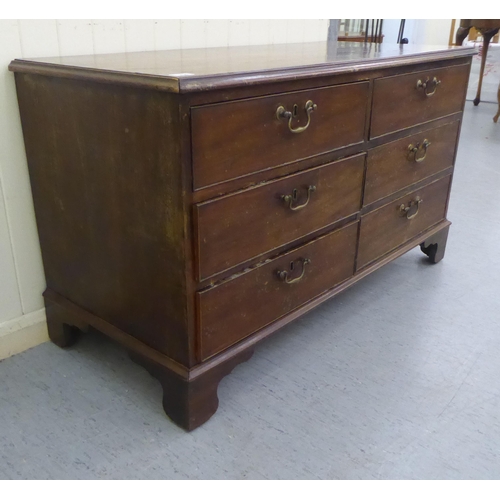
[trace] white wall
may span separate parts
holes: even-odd
[[[90,54],[131,51],[255,44],[291,43],[327,40],[328,20],[311,20],[0,20],[0,359],[46,339],[46,330],[35,331],[33,326],[37,321],[43,324],[42,295],[45,286],[17,104],[13,74],[6,69],[13,58]],[[5,340],[29,331],[30,340],[26,345],[15,338],[15,347],[2,349],[2,345],[14,345]]]
[[[448,45],[452,19],[408,19],[405,21],[404,38],[408,38],[410,44],[431,45]],[[396,43],[397,41],[401,19],[384,19],[383,29],[384,39],[384,43]]]
[[[413,32],[414,43],[430,45],[448,45],[449,41],[452,19],[432,19],[428,20],[420,19],[415,21]]]

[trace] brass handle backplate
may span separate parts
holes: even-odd
[[[426,157],[428,147],[432,144],[426,139],[421,143],[417,143],[416,145],[410,144],[408,147],[408,159],[415,162],[419,163],[423,161]],[[423,150],[423,155],[422,153]]]
[[[316,190],[316,186],[310,185],[307,189],[307,199],[303,204],[294,206],[294,203],[296,203],[298,197],[297,192],[298,194],[298,189],[293,189],[292,194],[286,195],[282,195],[281,198],[287,205],[290,210],[295,211],[299,210],[307,206],[310,200],[311,193]]]
[[[417,196],[415,199],[409,202],[408,207],[402,204],[398,207],[398,211],[399,211],[401,216],[405,217],[409,220],[415,218],[418,213],[420,204],[424,201],[421,198]]]
[[[293,107],[293,111],[287,111],[284,106],[280,105],[276,111],[276,115],[278,119],[288,119],[288,126],[289,130],[293,133],[300,133],[305,131],[309,126],[311,122],[311,113],[317,109],[317,105],[313,103],[313,100],[308,100],[305,105],[305,110],[308,120],[305,126],[294,128],[293,129],[292,124],[293,119],[297,116],[298,108],[296,104]]]
[[[289,279],[289,271],[284,270],[282,271],[277,271],[278,278],[288,284],[298,283],[304,276],[306,265],[311,263],[311,261],[308,257],[299,259],[302,264],[302,271],[299,277]],[[295,261],[290,262],[290,272],[294,272]]]
[[[424,83],[420,78],[417,82],[417,89],[423,89],[427,97],[434,95],[437,89],[438,85],[440,85],[441,81],[436,78],[438,77],[434,77],[431,82],[432,85],[433,83],[433,90],[430,92],[428,92],[428,88],[432,86],[429,83],[429,77],[427,77]]]

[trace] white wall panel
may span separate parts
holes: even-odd
[[[327,39],[328,25],[328,19],[318,20],[312,20],[308,19],[303,21],[304,25],[304,42],[308,42],[323,41]]]
[[[204,20],[181,20],[181,48],[184,49],[204,47],[206,46],[206,24]]]
[[[125,37],[124,20],[93,20],[92,23],[93,32],[94,50],[95,54],[124,52],[126,50],[125,41]]]
[[[404,37],[408,39],[410,44],[437,45],[448,45],[452,19],[410,19],[405,21]],[[387,33],[392,36],[386,40],[389,43],[396,43],[397,39],[397,35],[392,35],[395,26],[392,20],[384,20],[384,26],[387,26]],[[399,31],[399,26],[400,20],[396,20],[396,24]],[[384,34],[386,30],[384,27]]]
[[[129,52],[155,50],[155,20],[124,20],[125,32],[125,37],[126,51]]]
[[[6,238],[12,247],[18,282],[16,286],[8,292],[2,289],[9,286],[3,282],[3,275],[0,281],[1,295],[9,297],[20,296],[22,309],[24,313],[42,308],[42,293],[45,283],[42,266],[25,154],[15,90],[14,75],[6,69],[12,59],[27,55],[23,52],[43,54],[53,49],[58,55],[57,32],[55,21],[32,22],[0,21],[0,167],[5,208],[10,234],[5,235],[5,224],[0,230],[0,236],[5,243]],[[35,51],[37,37],[41,37],[38,43],[39,49]],[[8,319],[0,315],[0,322]]]
[[[299,43],[303,42],[304,38],[304,24],[302,20],[287,20],[287,43]]]
[[[22,52],[23,57],[39,57],[59,55],[59,47],[57,29],[57,24],[55,20],[19,20],[21,40]]]
[[[0,323],[18,317],[22,315],[22,309],[13,256],[5,208],[1,178],[0,175]]]
[[[154,26],[155,48],[157,50],[179,49],[181,46],[181,20],[168,20],[155,20]]]
[[[12,58],[21,56],[21,50],[19,24],[17,20],[0,20],[0,157],[0,323],[22,315],[22,308],[13,252],[11,236],[8,223],[4,193],[3,173],[12,167],[7,158],[11,152],[11,145],[3,134],[8,133],[8,123],[11,111],[8,106],[8,99],[17,102],[14,95],[7,88],[7,81],[14,79],[7,68]]]
[[[14,253],[23,312],[30,312],[40,309],[43,305],[41,294],[45,284],[39,244],[25,154],[14,83],[13,75],[4,75],[0,83],[0,107],[2,111],[0,115],[0,149],[3,189],[5,198],[6,210],[10,228],[10,237]]]
[[[250,43],[255,45],[266,44],[270,43],[270,20],[250,20]]]
[[[274,44],[282,44],[286,43],[287,37],[287,20],[269,20],[269,43]]]
[[[22,315],[22,309],[13,253],[11,237],[7,217],[4,195],[4,189],[2,179],[2,171],[12,167],[5,160],[4,155],[8,154],[9,145],[5,140],[3,134],[8,123],[7,98],[12,99],[13,95],[7,94],[6,81],[12,77],[6,68],[13,56],[21,56],[19,25],[18,20],[0,20],[0,323]]]
[[[430,20],[418,20],[423,21],[424,27],[422,40],[419,42],[422,43],[432,45],[448,45],[452,19],[434,19]]]
[[[223,47],[228,46],[229,42],[229,20],[211,20],[205,20],[206,30],[206,47]]]
[[[229,46],[235,46],[250,45],[250,24],[248,20],[229,20],[229,24],[228,43]]]
[[[59,42],[59,50],[61,56],[79,55],[94,54],[94,49],[92,20],[78,19],[80,20],[57,20],[57,31]]]

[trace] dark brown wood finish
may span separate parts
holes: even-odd
[[[357,230],[357,222],[344,227],[267,263],[232,280],[227,281],[220,285],[199,293],[200,335],[201,360],[203,360],[242,339],[293,310],[353,275]]]
[[[192,193],[192,199],[194,203],[198,203],[214,199],[229,193],[234,193],[255,186],[264,182],[271,178],[280,178],[286,175],[307,170],[316,166],[328,163],[364,152],[367,152],[376,147],[396,140],[400,138],[405,138],[412,134],[425,133],[429,128],[429,123],[417,125],[408,129],[397,131],[390,134],[369,140],[366,137],[365,142],[316,156],[278,167],[273,168],[272,171],[263,171],[240,178],[231,180],[220,184],[214,185]],[[446,124],[461,120],[462,113],[458,112],[432,121],[432,127],[437,127]]]
[[[126,347],[133,359],[148,369],[163,384],[165,413],[188,431],[202,424],[217,410],[217,383],[239,363],[247,359],[260,340],[418,244],[434,263],[443,257],[449,223],[445,218],[472,48],[432,49],[384,44],[299,44],[292,46],[174,51],[11,62],[16,83],[47,285],[44,295],[50,339],[62,347],[73,344],[82,331],[99,330]],[[291,124],[293,128],[307,124],[304,106],[308,99],[317,104],[307,130],[294,134],[276,113],[278,105],[296,113]],[[413,80],[430,75],[442,79],[435,95],[426,98]],[[426,140],[431,143],[422,162],[407,162],[408,145]],[[425,152],[423,145],[416,152],[419,159]],[[416,214],[417,196],[423,199]]]
[[[457,137],[459,125],[459,120],[447,125],[421,132],[370,150],[367,159],[367,168],[364,199],[364,206],[401,189],[413,184],[453,165]]]
[[[358,269],[381,257],[438,222],[445,218],[446,206],[451,178],[448,176],[425,187],[412,192],[366,215],[361,218],[360,234],[357,264]],[[408,213],[403,210],[410,207]],[[418,200],[422,201],[418,205]]]
[[[237,365],[250,359],[253,354],[253,349],[247,348],[217,364],[211,369],[203,372],[202,376],[186,378],[179,376],[155,361],[134,351],[129,352],[131,359],[142,366],[161,383],[163,391],[163,407],[166,414],[179,426],[190,431],[205,423],[217,410],[219,403],[217,392],[220,381],[232,371]]]
[[[365,157],[361,155],[312,169],[261,185],[255,188],[197,205],[196,210],[196,217],[198,232],[199,278],[204,279],[255,256],[265,253],[344,218],[359,211],[361,204]]]
[[[423,242],[420,246],[421,250],[428,256],[430,261],[434,264],[440,262],[444,257],[449,229],[449,227],[445,227],[440,231],[432,235]]]
[[[201,92],[186,93],[192,106],[218,103],[259,96],[265,96],[279,93],[299,91],[315,88],[323,88],[331,85],[334,80],[336,85],[368,81],[373,83],[374,79],[400,75],[404,69],[404,73],[409,73],[417,71],[431,71],[450,64],[455,65],[470,64],[470,57],[464,57],[464,54],[457,54],[444,63],[440,60],[433,60],[425,59],[418,62],[412,61],[405,65],[400,64],[396,65],[384,65],[372,67],[363,66],[362,70],[359,68],[354,71],[343,71],[337,70],[335,75],[325,74],[321,72],[311,72],[302,78],[292,79],[268,79],[263,82],[257,82],[244,86],[214,87]],[[282,72],[282,76],[289,73]]]
[[[422,180],[395,192],[368,205],[363,206],[363,207],[358,215],[363,216],[372,212],[402,197],[406,196],[413,191],[424,187],[447,176],[452,176],[454,168],[451,166],[445,169]]]
[[[192,131],[192,154],[194,189],[198,189],[242,176],[316,155],[363,141],[363,129],[368,99],[368,82],[290,93],[214,105],[195,107],[191,109]],[[290,119],[277,117],[277,111],[280,106],[295,115]],[[318,107],[308,115],[304,107],[310,101]],[[289,127],[293,130],[306,129],[299,133],[291,131]]]
[[[138,338],[152,347],[189,366],[190,354],[185,342],[186,324],[185,264],[183,192],[179,151],[179,122],[174,95],[121,86],[103,85],[25,74],[16,74],[18,97],[47,287]]]
[[[90,325],[77,314],[73,314],[55,301],[46,296],[44,300],[46,316],[49,338],[53,343],[62,348],[69,347],[75,344],[83,332],[88,332]]]
[[[252,348],[259,342],[274,332],[322,303],[347,289],[368,275],[417,246],[423,241],[430,239],[442,230],[450,226],[450,221],[444,220],[408,241],[372,264],[358,271],[350,278],[315,298],[307,302],[298,308],[238,343],[198,365],[189,369],[140,342],[135,338],[120,330],[49,290],[44,291],[44,298],[60,306],[60,320],[65,324],[74,325],[77,317],[80,324],[79,329],[89,330],[89,326],[105,334],[122,345],[132,353],[138,354],[162,366],[162,369],[178,375],[187,381],[200,377],[248,349]]]
[[[146,52],[55,57],[14,60],[9,67],[14,71],[51,75],[66,78],[124,84],[174,92],[204,92],[218,89],[237,88],[276,82],[283,82],[322,76],[330,77],[343,74],[376,69],[399,68],[409,65],[450,60],[473,55],[478,52],[474,48],[460,47],[443,47],[388,44],[371,44],[329,41],[313,43],[211,48]]]
[[[397,130],[403,129],[459,111],[463,108],[470,68],[469,64],[451,66],[430,71],[419,71],[399,76],[376,79],[374,88],[372,117],[370,137],[374,138]],[[418,86],[419,81],[428,87]],[[440,82],[437,86],[432,80]]]

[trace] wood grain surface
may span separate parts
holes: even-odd
[[[365,119],[368,107],[368,83],[364,82],[268,96],[261,98],[240,100],[222,104],[195,107],[191,108],[192,136],[192,162],[194,188],[197,189],[337,149],[363,141]],[[296,105],[296,117],[292,119],[292,128],[309,126],[303,132],[295,133],[289,129],[288,119],[277,119],[277,109],[282,106],[291,113]],[[304,105],[311,100],[318,108],[307,118]]]
[[[241,276],[198,294],[200,321],[199,329],[201,357],[205,359],[240,340],[295,309],[306,302],[351,276],[354,271],[354,261],[358,224],[354,223],[318,239]],[[288,271],[290,280],[299,278],[303,272],[302,278],[295,283],[289,284],[277,276],[280,271]],[[304,266],[303,259],[310,259],[310,263]]]
[[[370,134],[371,139],[397,130],[403,129],[459,111],[463,108],[470,69],[470,64],[463,64],[427,71],[419,71],[398,76],[376,79],[374,85],[372,116]],[[429,89],[417,88],[418,81],[425,82],[429,79]],[[441,82],[436,89],[431,83],[434,78]],[[429,94],[435,91],[433,95],[426,96],[426,90]]]
[[[448,176],[427,186],[412,192],[362,217],[361,221],[359,245],[357,263],[357,270],[384,255],[418,234],[445,218],[447,201],[451,178]],[[419,197],[422,201],[414,218],[409,219],[401,213],[400,207],[402,203],[406,208],[410,202],[415,202]]]
[[[196,206],[199,274],[201,280],[253,257],[277,248],[359,211],[361,202],[365,155],[359,155],[354,157],[329,164],[286,177],[239,193],[200,204]],[[292,210],[289,203],[281,198],[292,194],[295,189],[297,193],[297,200],[293,202],[292,207],[304,205],[302,209]],[[309,191],[309,186],[314,186],[315,191]]]

